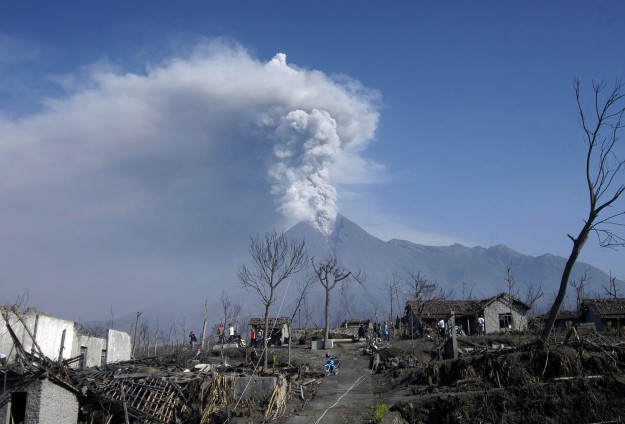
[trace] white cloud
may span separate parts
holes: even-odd
[[[106,261],[119,268],[113,274],[133,276],[138,293],[147,288],[165,288],[172,281],[141,271],[150,260],[159,261],[160,275],[175,275],[176,259],[186,255],[198,256],[195,270],[186,256],[186,281],[205,279],[203,262],[212,245],[245,244],[247,233],[266,230],[276,220],[275,211],[280,210],[288,220],[307,218],[322,224],[336,214],[334,181],[335,163],[349,164],[363,182],[373,180],[380,167],[361,158],[360,153],[373,138],[378,119],[373,93],[347,78],[339,83],[321,72],[289,66],[283,53],[264,63],[253,58],[241,47],[216,43],[199,46],[189,57],[176,57],[149,66],[144,74],[128,73],[105,66],[85,67],[78,76],[57,77],[70,90],[65,97],[44,100],[44,111],[16,118],[0,118],[0,222],[0,233],[5,241],[3,270],[14,267],[10,263],[49,256],[58,262],[53,268],[33,269],[21,276],[17,268],[4,273],[7,279],[15,278],[16,284],[10,290],[72,280],[77,284],[89,284],[92,269],[106,269]],[[78,266],[71,261],[79,255],[83,263]],[[76,272],[64,272],[63,263]]]

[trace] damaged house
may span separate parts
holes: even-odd
[[[481,300],[411,300],[406,303],[404,320],[410,329],[411,322],[416,334],[420,334],[425,327],[436,328],[437,322],[441,320],[447,321],[453,314],[455,318],[455,325],[461,327],[465,334],[469,335],[477,333],[477,320],[480,316],[485,319],[485,333],[497,333],[513,331],[522,331],[526,329],[528,324],[528,313],[532,307],[506,293],[501,293],[493,297]]]
[[[8,307],[1,307],[0,311],[25,351],[32,351],[36,349],[46,357],[60,361],[82,356],[82,360],[72,366],[90,367],[102,365],[108,363],[127,360],[131,358],[131,342],[130,337],[127,333],[111,329],[108,330],[106,339],[79,334],[77,323],[48,315],[34,308],[29,308],[23,312],[18,312]],[[7,326],[3,325],[0,329],[0,353],[7,355],[8,362],[14,360],[17,354]]]
[[[243,401],[263,404],[264,420],[270,420],[282,414],[287,396],[287,385],[284,376],[241,375],[241,370],[225,364],[214,366],[204,352],[191,350],[182,345],[181,349],[170,355],[121,361],[111,361],[126,353],[121,350],[112,355],[88,357],[89,349],[100,350],[104,345],[108,349],[121,341],[130,341],[127,337],[118,333],[109,333],[109,340],[103,344],[94,338],[82,339],[73,332],[71,322],[52,318],[33,310],[22,313],[13,308],[3,308],[2,349],[9,347],[11,360],[0,363],[0,420],[9,423],[102,424],[139,422],[164,424],[212,422],[214,416],[225,416],[227,407]],[[77,356],[64,359],[71,349],[81,352]],[[49,333],[43,338],[42,331],[60,331],[60,337]],[[87,363],[100,361],[100,365],[88,368]]]
[[[589,323],[594,323],[596,330],[600,332],[604,332],[615,328],[620,333],[620,329],[625,321],[625,298],[608,298],[606,299],[586,299],[582,300],[580,309],[581,313],[582,322]]]
[[[290,318],[286,317],[269,318],[269,334],[267,338],[268,344],[270,346],[280,346],[289,344],[290,335],[292,322]],[[262,330],[264,326],[264,318],[251,318],[248,324],[251,328],[255,329],[258,335],[258,330]]]
[[[47,315],[33,308],[20,312],[15,307],[1,307],[0,311],[3,319],[0,329],[0,352],[6,357],[3,366],[3,385],[0,394],[0,419],[12,419],[6,422],[59,423],[76,423],[79,405],[76,389],[65,381],[50,375],[48,367],[86,368],[129,359],[131,351],[129,334],[109,329],[107,339],[79,335],[76,323]],[[37,360],[26,360],[33,355]],[[13,365],[9,370],[8,363]]]

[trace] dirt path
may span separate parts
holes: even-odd
[[[285,424],[349,423],[354,424],[366,422],[372,416],[374,403],[374,396],[371,372],[368,368],[369,364],[369,357],[361,355],[357,344],[344,344],[334,349],[332,353],[340,358],[341,366],[338,375],[324,377],[321,385],[317,390],[314,398],[307,404],[303,410],[294,415],[282,418],[278,423]]]

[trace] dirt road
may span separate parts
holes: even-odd
[[[281,419],[277,422],[284,424],[356,423],[366,422],[373,415],[374,399],[371,371],[368,369],[370,357],[361,355],[358,344],[337,345],[331,353],[341,359],[341,365],[338,375],[324,377],[321,385],[317,390],[314,398],[298,413]],[[323,358],[323,351],[318,355]],[[324,366],[321,360],[319,366]]]

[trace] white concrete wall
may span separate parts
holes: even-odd
[[[18,339],[26,352],[30,352],[33,347],[33,343],[31,337],[25,329],[24,324],[35,337],[38,345],[45,356],[52,360],[58,360],[62,340],[64,348],[62,352],[62,359],[67,359],[79,356],[81,352],[81,346],[87,346],[87,366],[94,366],[101,365],[102,350],[106,350],[107,362],[115,362],[129,360],[131,356],[131,342],[130,335],[124,332],[109,329],[107,340],[79,335],[76,330],[76,324],[73,322],[49,316],[32,308],[23,313],[21,322],[13,313],[9,311],[9,322]],[[5,325],[0,325],[0,353],[4,353],[9,357],[8,361],[14,361],[16,352],[14,348],[12,339]],[[72,366],[79,366],[78,361]],[[65,331],[65,336],[63,339],[63,331]]]
[[[13,312],[9,312],[9,322],[18,339],[22,345],[25,351],[30,352],[33,348],[33,342],[24,325],[25,324],[31,334],[35,336],[37,344],[40,348],[45,356],[53,360],[57,360],[61,346],[61,342],[63,338],[63,330],[65,330],[64,347],[62,354],[62,359],[68,359],[74,356],[78,336],[76,331],[74,322],[52,317],[44,314],[30,307],[22,316],[22,322],[17,318]],[[15,356],[15,349],[13,349],[13,342],[5,325],[0,326],[0,352],[7,354],[10,360],[14,360]]]
[[[485,333],[498,333],[502,331],[507,331],[507,329],[500,328],[499,315],[504,314],[511,313],[512,317],[512,331],[522,331],[527,328],[528,320],[525,309],[519,307],[515,304],[510,305],[505,299],[499,299],[494,301],[484,310],[485,326]]]
[[[116,330],[110,329],[108,330],[107,351],[107,363],[123,361],[129,360],[131,357],[131,339],[129,334]]]
[[[72,321],[68,321],[48,316],[43,314],[39,314],[36,326],[36,331],[35,335],[37,343],[46,357],[54,360],[58,359],[62,342],[63,344],[62,359],[68,359],[75,356],[72,348],[77,344],[75,342],[78,335],[75,329],[75,323]],[[63,339],[63,331],[65,331],[65,335]]]
[[[15,351],[13,348],[13,342],[8,330],[7,329],[3,318],[0,327],[0,352],[6,354],[10,362],[15,359]],[[17,337],[23,345],[26,343],[25,350],[30,351],[30,338],[24,329],[24,326],[13,313],[9,311],[8,314],[10,325]],[[22,317],[28,327],[32,329],[34,326],[35,317],[32,315]]]
[[[84,366],[87,367],[101,366],[102,351],[107,349],[107,343],[105,339],[89,336],[80,335],[80,346],[77,354],[80,354],[82,351],[81,347],[86,347],[87,349],[84,360]]]

